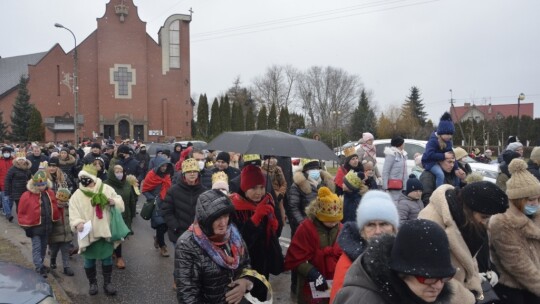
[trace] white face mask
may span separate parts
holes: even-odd
[[[3,157],[6,158],[10,158],[11,157],[11,153],[3,153]]]
[[[198,162],[198,166],[201,171],[205,166],[205,161],[201,161],[203,160],[199,161]]]
[[[122,180],[123,176],[123,173],[115,173],[115,175],[118,180]]]

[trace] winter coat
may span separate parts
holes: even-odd
[[[490,241],[491,256],[494,264],[499,272],[499,283],[508,287],[525,290],[540,297],[540,213],[530,218],[510,203],[509,207],[505,213],[492,216],[489,223]],[[512,299],[508,299],[508,303],[513,303]]]
[[[178,239],[189,227],[193,222],[195,218],[195,209],[198,197],[202,193],[207,190],[199,181],[194,185],[189,185],[181,178],[179,178],[178,182],[169,189],[162,203],[161,209],[161,213],[168,227],[168,237],[171,242],[175,243]]]
[[[38,156],[36,156],[32,153],[31,153],[26,157],[31,163],[31,171],[32,175],[34,174],[38,171],[39,167],[39,164],[42,162],[47,161],[50,159],[44,154],[42,154]]]
[[[172,164],[176,164],[180,159],[182,150],[181,148],[181,151],[177,151],[176,148],[178,147],[182,147],[181,144],[177,143],[178,144],[175,144],[170,156],[171,158],[170,160]]]
[[[167,192],[171,186],[170,175],[174,171],[173,165],[166,159],[161,157],[157,157],[154,159],[156,162],[156,166],[151,170],[147,174],[143,182],[142,193],[147,200],[156,200],[156,208],[154,208],[151,219],[151,227],[155,229],[159,226],[165,224],[165,221],[161,213],[162,204]],[[151,182],[155,180],[160,180],[160,178],[167,180],[168,178],[168,188],[166,185],[164,188],[164,183],[157,185],[150,185]],[[159,171],[162,164],[167,164],[167,170],[164,174]]]
[[[403,280],[393,271],[389,267],[391,250],[394,242],[395,236],[391,235],[383,235],[378,238],[376,242],[370,242],[367,250],[358,258],[354,261],[347,272],[343,286],[338,292],[333,303],[346,304],[366,303],[373,304],[424,304],[426,303],[414,295]],[[454,291],[457,284],[451,280],[445,284],[441,292],[434,303],[438,304],[451,303],[457,303],[454,298],[459,297]],[[475,301],[469,302],[460,302],[460,304],[471,304]]]
[[[325,186],[329,188],[333,193],[335,190],[335,185],[333,181],[333,177],[326,171],[320,170],[321,183],[316,187],[310,183],[305,173],[301,171],[296,171],[293,176],[293,183],[289,192],[289,199],[286,207],[287,215],[293,233],[299,225],[306,217],[305,209],[309,204],[313,200],[317,197],[317,192],[320,187]]]
[[[131,156],[129,157],[124,159],[120,159],[115,163],[118,165],[122,166],[124,170],[125,175],[133,175],[138,179],[136,180],[140,181],[145,178],[144,177],[142,168],[139,166],[139,162],[132,157]]]
[[[440,225],[445,231],[448,237],[451,253],[451,261],[453,266],[456,267],[456,273],[452,280],[458,280],[460,288],[456,290],[460,295],[466,296],[468,300],[474,303],[475,297],[474,292],[478,296],[482,294],[481,279],[479,272],[478,265],[476,260],[471,253],[450,210],[449,202],[447,200],[446,191],[456,191],[453,186],[445,184],[436,189],[433,193],[430,199],[430,204],[419,213],[418,218],[430,220]]]
[[[440,148],[438,138],[436,132],[433,132],[430,136],[429,140],[426,144],[426,148],[422,156],[422,164],[425,170],[429,170],[436,164],[440,161],[445,160],[445,153],[453,150],[452,144],[453,146],[452,140],[447,141],[445,150]],[[458,169],[457,161],[454,165],[454,170]]]
[[[307,275],[313,267],[318,270],[326,280],[331,280],[334,276],[337,262],[342,253],[340,246],[336,242],[337,237],[342,227],[341,223],[329,229],[312,214],[308,214],[308,219],[302,222],[298,228],[292,239],[285,258],[285,270],[297,270],[297,299],[299,304],[311,303],[311,291],[307,279]],[[328,304],[328,301],[323,302]]]
[[[333,301],[339,290],[342,288],[346,274],[352,264],[364,251],[367,245],[367,241],[361,236],[356,222],[348,222],[343,225],[342,230],[338,236],[337,241],[338,245],[342,248],[343,252],[336,265],[331,292],[330,301],[329,303],[334,303]]]
[[[88,246],[101,239],[109,240],[111,236],[110,225],[110,208],[114,207],[120,212],[124,212],[125,206],[121,196],[117,194],[111,186],[105,184],[97,177],[94,188],[80,187],[71,197],[69,203],[69,220],[72,231],[77,232],[76,228],[79,224],[91,221],[92,227],[88,235],[81,240],[78,240],[79,250],[79,254],[85,251]],[[98,218],[96,214],[96,207],[92,206],[90,197],[86,196],[81,190],[90,191],[96,193],[98,192],[103,184],[102,192],[107,198],[111,198],[115,201],[115,206],[108,206],[103,210],[101,219]],[[116,247],[121,242],[115,242]]]
[[[356,222],[356,211],[359,205],[362,196],[358,190],[356,191],[344,191],[343,196],[343,216],[342,223],[345,223],[351,221]]]
[[[49,237],[49,244],[57,243],[70,242],[73,240],[72,232],[70,227],[69,220],[69,206],[68,202],[63,203],[58,201],[58,208],[60,215],[60,220],[53,222],[52,232]]]
[[[404,223],[405,221],[412,220],[416,220],[420,211],[424,208],[424,204],[423,204],[422,200],[415,200],[409,197],[402,192],[396,202],[395,201],[396,205],[400,219],[400,223]]]
[[[50,235],[53,228],[53,221],[57,221],[60,220],[60,213],[55,195],[52,190],[48,189],[42,192],[35,186],[32,180],[27,181],[27,191],[23,193],[20,199],[17,210],[18,220],[19,225],[26,230],[30,230],[29,235]],[[51,185],[49,181],[48,185],[49,189]]]
[[[4,191],[5,187],[5,179],[9,170],[13,165],[13,162],[14,158],[12,157],[7,158],[1,157],[0,160],[0,191]]]
[[[540,165],[539,165],[531,160],[528,161],[528,166],[527,170],[540,181]]]
[[[75,177],[76,177],[78,173],[76,168],[76,164],[77,160],[72,155],[68,155],[68,159],[66,160],[59,158],[59,166],[58,166],[67,176],[73,185],[76,185]]]
[[[414,174],[418,180],[420,177],[420,176],[424,170],[425,169],[418,165],[417,165],[413,167],[411,171],[411,174]]]
[[[174,276],[177,288],[176,292],[178,303],[193,304],[201,304],[226,303],[225,298],[225,293],[230,289],[226,286],[233,281],[241,277],[241,274],[244,269],[250,268],[250,260],[247,249],[246,243],[242,241],[243,249],[240,253],[239,264],[236,270],[225,269],[212,260],[211,256],[198,244],[192,231],[186,230],[177,241],[175,249],[174,268]],[[215,206],[209,205],[204,209],[209,211],[201,217],[207,219],[217,210],[224,206]]]
[[[402,189],[405,189],[408,178],[407,167],[407,152],[404,150],[400,150],[395,147],[387,147],[384,149],[385,159],[382,175],[382,189],[387,190],[388,188],[388,181],[391,179],[397,179],[402,180],[403,184]],[[389,190],[394,200],[396,200],[401,190]]]
[[[235,178],[240,175],[241,171],[238,169],[230,166],[226,169],[222,171],[228,176],[228,180],[231,181]],[[212,173],[216,173],[220,171],[217,167],[216,167],[212,169]]]
[[[28,180],[32,177],[30,169],[32,164],[29,160],[25,160],[22,164],[15,160],[13,162],[13,166],[9,169],[5,179],[5,184],[4,195],[10,196],[10,199],[16,202],[20,199],[21,195],[27,190],[26,187]]]
[[[423,190],[422,192],[421,199],[425,207],[429,204],[431,195],[435,191],[436,187],[436,179],[434,174],[427,170],[424,170],[421,175],[419,179],[423,186]],[[449,174],[443,170],[444,175],[445,179],[444,180],[444,184],[453,185],[455,180],[455,171],[452,170]]]
[[[359,165],[361,165],[364,160],[373,162],[375,177],[380,179],[381,175],[381,171],[380,173],[377,164],[377,159],[369,154],[368,154],[366,150],[367,148],[365,144],[361,144],[356,151],[357,154],[359,159]]]
[[[510,176],[502,172],[499,172],[496,179],[496,185],[504,191],[506,191],[506,184],[507,182],[510,178]]]
[[[117,194],[121,196],[124,203],[124,212],[122,212],[122,217],[127,227],[132,231],[132,221],[135,216],[136,205],[137,201],[137,197],[134,192],[130,183],[124,178],[122,181],[118,180],[114,173],[114,169],[110,168],[107,176],[107,180],[103,183],[110,186],[111,186]]]
[[[283,173],[282,169],[276,165],[270,166],[266,165],[261,166],[262,172],[264,176],[270,180],[277,199],[276,198],[276,202],[282,199],[286,195],[287,189],[287,182]]]

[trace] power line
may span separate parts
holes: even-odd
[[[309,24],[311,23],[328,21],[340,18],[345,18],[360,15],[364,15],[371,14],[379,12],[393,10],[408,7],[426,4],[433,2],[437,2],[442,0],[429,0],[427,1],[423,1],[386,8],[383,8],[366,12],[361,12],[332,17],[325,18],[309,21],[298,23],[288,24],[290,25],[273,26],[256,30],[239,32],[239,33],[224,34],[216,33],[214,37],[194,39],[191,41],[192,43],[197,42],[218,39],[248,34],[279,29]],[[239,29],[234,31],[250,30],[250,26],[245,26],[244,25],[245,29]],[[279,23],[289,23],[295,21],[288,21],[283,21]],[[393,2],[399,2],[406,1],[408,0],[398,0]],[[232,31],[232,29],[226,29],[226,31]]]

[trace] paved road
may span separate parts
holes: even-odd
[[[137,217],[134,222],[133,226],[135,234],[128,239],[123,245],[123,253],[126,263],[126,269],[122,270],[115,269],[113,273],[113,283],[119,293],[113,297],[103,295],[101,269],[98,265],[98,276],[99,294],[95,296],[88,296],[88,282],[85,276],[82,264],[82,259],[79,255],[72,257],[71,262],[76,273],[75,277],[71,278],[60,274],[55,275],[64,287],[75,303],[177,303],[175,292],[172,288],[173,280],[173,252],[172,243],[167,241],[171,256],[167,258],[161,257],[158,250],[153,247],[153,236],[155,232],[150,226],[150,222]],[[271,276],[271,281],[274,293],[274,303],[293,303],[290,299],[290,276],[287,272],[278,276]],[[289,241],[290,230],[286,227],[281,243],[285,251]],[[142,198],[138,205],[138,210],[142,205]]]

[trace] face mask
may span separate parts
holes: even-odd
[[[122,180],[123,176],[123,173],[115,173],[115,176],[118,180]]]
[[[201,171],[205,166],[205,161],[198,161],[198,166]]]
[[[85,187],[89,186],[93,181],[91,178],[87,177],[81,177],[80,179],[80,183]]]
[[[318,180],[320,177],[320,171],[318,170],[310,170],[308,171],[308,175],[311,179],[315,180]]]
[[[533,215],[538,212],[539,207],[538,205],[525,205],[524,212],[527,215]]]
[[[11,156],[11,154],[9,153],[3,153],[3,157],[6,158],[10,158]]]

